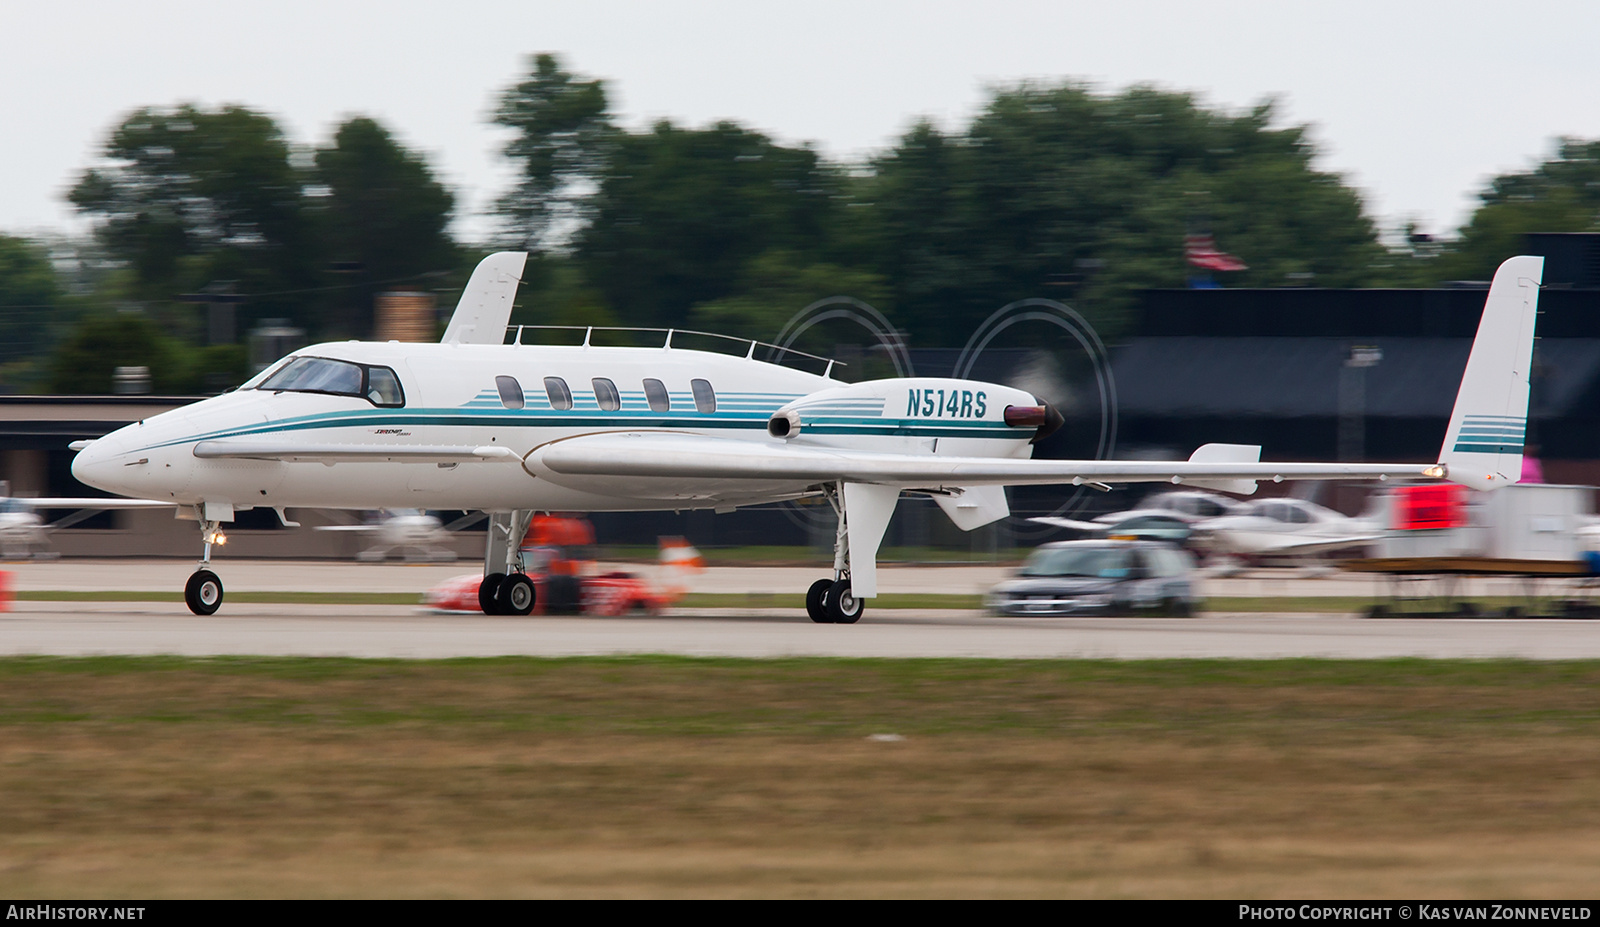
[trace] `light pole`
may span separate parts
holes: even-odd
[[[1337,448],[1338,459],[1343,462],[1360,462],[1365,458],[1365,417],[1366,371],[1381,362],[1383,354],[1380,347],[1368,345],[1352,345],[1340,371],[1338,398],[1338,425]]]

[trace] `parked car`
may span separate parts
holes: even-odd
[[[1191,615],[1196,603],[1193,584],[1194,560],[1188,552],[1167,544],[1147,540],[1099,539],[1050,543],[1036,549],[1019,569],[1015,577],[996,586],[986,597],[986,606],[996,615],[1011,616],[1144,614]]]

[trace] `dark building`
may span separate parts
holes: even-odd
[[[1112,352],[1120,408],[1119,453],[1186,452],[1205,441],[1259,443],[1270,460],[1435,460],[1487,291],[1487,282],[1424,290],[1246,289],[1152,290],[1142,294],[1133,331]],[[1531,235],[1528,252],[1546,255],[1532,386],[1529,445],[1536,445],[1552,481],[1600,482],[1600,235]]]

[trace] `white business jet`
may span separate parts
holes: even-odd
[[[478,265],[440,344],[328,342],[299,350],[233,391],[123,428],[83,447],[72,467],[78,480],[118,494],[181,504],[199,523],[205,554],[186,587],[186,601],[197,615],[216,612],[224,593],[210,556],[222,524],[243,508],[284,507],[474,509],[492,514],[479,599],[486,613],[526,614],[533,607],[534,585],[523,571],[518,548],[534,511],[724,510],[809,496],[825,498],[839,514],[832,575],[811,585],[807,612],[819,623],[854,623],[877,590],[875,555],[901,493],[930,495],[959,528],[970,530],[1008,515],[1005,485],[1161,481],[1248,494],[1259,480],[1444,477],[1482,490],[1517,481],[1528,395],[1528,369],[1542,257],[1517,257],[1503,263],[1494,280],[1438,464],[1262,463],[1258,446],[1205,444],[1186,461],[1032,460],[1032,445],[1062,422],[1055,410],[1019,388],[958,379],[912,378],[846,383],[829,377],[757,360],[754,341],[734,356],[675,347],[669,330],[659,347],[553,346],[503,342],[525,254],[499,252]]]

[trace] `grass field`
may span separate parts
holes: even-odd
[[[408,661],[314,659],[11,658],[0,664],[0,894],[40,897],[981,897],[1004,896],[1237,897],[1589,897],[1600,887],[1600,663],[1409,661],[926,661],[624,659]]]

